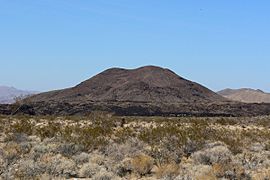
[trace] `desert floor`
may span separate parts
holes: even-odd
[[[18,116],[0,116],[0,178],[5,179],[61,179],[84,178],[101,180],[118,179],[168,179],[189,180],[196,179],[200,180],[223,179],[252,179],[259,180],[270,179],[270,117],[210,117],[199,118],[191,117],[120,117],[100,112],[96,112],[86,117]]]

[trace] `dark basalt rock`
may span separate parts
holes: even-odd
[[[99,102],[101,103],[76,104],[49,102],[44,102],[40,103],[35,103],[31,104],[23,105],[16,109],[13,105],[0,105],[0,113],[8,115],[20,114],[37,115],[60,115],[64,116],[69,115],[87,115],[94,111],[103,111],[112,113],[116,115],[125,116],[172,116],[176,117],[189,116],[195,116],[206,117],[219,116],[228,117],[249,116],[270,115],[270,104],[247,104],[241,103],[219,104],[192,104],[194,105],[186,104],[178,104],[176,105],[164,104],[160,106],[148,103],[105,103]]]

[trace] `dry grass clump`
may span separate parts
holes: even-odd
[[[41,138],[42,140],[46,138],[50,138],[57,137],[58,133],[62,132],[61,131],[61,125],[58,123],[54,123],[50,121],[49,121],[48,125],[44,126],[40,126],[35,128],[35,134]]]
[[[85,165],[84,163],[80,170],[79,175],[82,178],[91,178],[99,172],[101,171],[102,167],[99,166],[99,165],[92,163],[86,163]]]
[[[215,123],[225,126],[226,125],[236,125],[240,122],[235,119],[229,118],[219,118],[215,120]]]
[[[21,153],[21,149],[19,145],[20,144],[18,144],[14,142],[9,142],[11,143],[7,143],[6,146],[3,147],[3,157],[5,160],[7,166],[10,165],[16,161],[16,160],[20,159],[22,154]]]
[[[171,123],[161,124],[149,129],[145,129],[140,133],[139,138],[146,143],[151,146],[151,155],[156,159],[158,159],[159,163],[163,163],[171,161],[179,162],[183,155],[188,156],[193,152],[202,148],[204,142],[212,135],[208,136],[208,134],[212,132],[208,130],[208,124],[205,122],[198,123],[196,121],[191,123],[186,126],[180,126],[176,124]]]
[[[265,148],[264,150],[269,151],[270,151],[270,139],[267,143],[266,141]]]
[[[179,165],[173,162],[172,163],[160,164],[159,164],[153,168],[153,170],[157,178],[168,179],[173,179],[177,177],[180,174],[179,167],[180,169]]]
[[[3,156],[1,152],[0,159],[0,174],[3,174],[5,170],[5,161]]]
[[[212,171],[212,167],[207,165],[198,165],[190,164],[187,164],[180,166],[180,170],[179,175],[174,179],[179,180],[188,180],[192,179],[199,180],[215,180],[217,179],[215,175],[214,175]]]
[[[76,154],[81,152],[83,150],[83,146],[77,144],[71,143],[65,143],[61,144],[57,147],[56,152],[67,157],[71,157]]]
[[[141,141],[135,138],[131,138],[129,139],[123,143],[118,143],[112,142],[107,145],[103,153],[112,159],[119,162],[126,158],[127,157],[131,157],[135,155],[133,154],[139,154],[144,152],[142,151],[146,148],[144,143]]]
[[[209,146],[200,151],[195,152],[192,156],[192,158],[195,162],[195,163],[207,165],[212,165],[218,163],[227,163],[231,161],[232,155],[231,151],[227,148],[227,146],[222,143],[216,142],[218,143],[213,143],[206,146]]]
[[[15,177],[22,179],[23,178],[34,178],[43,173],[44,173],[45,170],[39,164],[33,160],[29,159],[22,159],[18,164],[17,168],[15,172]]]
[[[235,156],[234,160],[240,162],[243,167],[248,170],[256,170],[262,168],[270,167],[270,152],[268,151],[262,151],[260,152],[245,152],[236,156]]]
[[[111,172],[106,171],[103,167],[101,170],[94,175],[92,179],[95,180],[116,180],[120,179],[120,178],[116,176]]]
[[[132,158],[126,158],[120,162],[115,168],[114,171],[118,176],[123,177],[128,176],[126,175],[131,175],[133,169],[132,164]]]
[[[46,168],[46,172],[50,175],[55,176],[66,177],[64,178],[76,177],[77,173],[76,168],[77,168],[75,162],[70,159],[64,157],[60,154],[56,154],[58,155],[53,156],[48,160],[46,161],[48,162]]]
[[[262,169],[261,169],[255,172],[252,172],[252,179],[257,180],[266,180],[270,179],[270,167]]]
[[[100,166],[105,164],[106,160],[106,157],[102,154],[98,152],[94,152],[92,153],[91,154],[91,155],[89,159],[89,162],[92,163],[100,165]]]
[[[90,155],[88,153],[82,152],[81,153],[73,156],[72,159],[77,163],[75,164],[80,164],[78,165],[83,164],[89,162]]]
[[[154,165],[154,161],[153,158],[147,155],[143,154],[140,154],[136,156],[132,159],[131,163],[132,169],[133,171],[141,176],[148,174],[149,174],[152,169]]]
[[[19,119],[19,120],[15,122],[16,123],[10,125],[10,130],[8,131],[14,132],[20,134],[24,134],[29,135],[33,134],[34,124],[29,121],[31,120],[27,119]]]
[[[235,179],[250,179],[250,177],[246,172],[244,168],[238,164],[231,163],[227,163],[221,164],[222,163],[217,163],[212,166],[213,172],[214,173],[216,177],[220,178]]]

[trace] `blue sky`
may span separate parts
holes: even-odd
[[[90,0],[0,0],[0,84],[14,86],[18,88],[45,91],[73,86],[103,70],[112,67],[134,68],[145,65],[156,65],[166,67],[171,69],[181,76],[204,85],[213,90],[219,90],[227,87],[236,88],[244,87],[259,88],[270,92],[270,6],[270,1],[266,0],[255,1],[251,0],[226,0],[221,1],[211,0],[190,0],[186,1],[178,0]]]

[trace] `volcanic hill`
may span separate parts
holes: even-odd
[[[224,98],[208,89],[194,82],[189,81],[179,76],[170,70],[153,66],[146,66],[136,69],[130,69],[132,70],[117,68],[109,69],[85,81],[74,87],[67,89],[44,93],[32,97],[30,101],[34,102],[47,101],[57,101],[73,103],[76,102],[84,103],[91,102],[132,102],[173,103],[216,102],[224,101]]]

